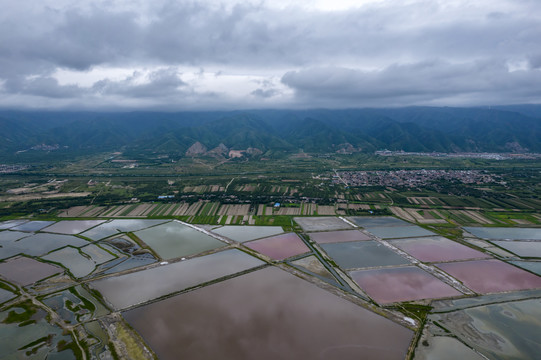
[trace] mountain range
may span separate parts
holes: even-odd
[[[311,110],[268,110],[185,112],[138,112],[110,113],[102,112],[0,111],[0,156],[9,158],[18,152],[57,148],[61,151],[83,154],[110,151],[122,151],[135,154],[145,152],[178,156],[194,156],[207,153],[210,149],[216,151],[256,149],[253,154],[285,153],[303,151],[307,153],[350,152],[372,152],[379,149],[432,152],[541,152],[541,106],[518,106],[487,108],[420,107],[379,109]],[[189,151],[198,142],[206,151]]]

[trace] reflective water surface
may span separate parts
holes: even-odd
[[[212,280],[265,264],[256,258],[236,249],[231,249],[201,257],[127,274],[98,280],[89,284],[100,292],[106,299],[110,303],[117,309],[121,309],[150,300]]]
[[[412,266],[407,267],[353,271],[349,273],[364,291],[377,302],[381,304],[414,300],[449,297],[462,295],[459,291],[442,282],[435,277],[419,268]]]
[[[46,278],[55,274],[62,273],[64,270],[56,266],[25,257],[19,257],[0,263],[0,275],[1,275],[8,280],[24,286],[32,284],[37,281]]]
[[[455,335],[490,359],[537,359],[541,353],[541,299],[536,299],[527,300],[495,304],[470,308],[463,310],[447,313],[431,315],[431,319],[450,331]]]
[[[284,232],[282,227],[276,226],[224,226],[211,230],[215,233],[226,237],[239,242],[243,242],[276,235],[280,234]]]
[[[336,231],[324,232],[310,233],[308,234],[311,240],[321,244],[326,243],[349,242],[353,241],[370,240],[369,236],[357,230],[346,230],[344,231]]]
[[[66,234],[71,235],[80,233],[90,228],[105,222],[105,220],[63,220],[65,221],[60,221],[50,226],[43,230],[43,231],[55,233]]]
[[[308,232],[313,231],[320,231],[341,230],[350,229],[353,227],[341,219],[334,217],[330,216],[328,217],[295,217],[294,220],[301,226],[303,230]]]
[[[476,261],[469,261],[439,264],[437,266],[462,282],[471,289],[479,293],[485,293],[541,288],[541,277],[540,277],[498,260],[480,260]]]
[[[393,217],[349,217],[348,219],[353,222],[359,226],[364,227],[382,227],[403,226],[411,225],[411,224],[403,220]]]
[[[294,232],[249,242],[245,243],[246,246],[267,256],[275,260],[282,260],[297,255],[305,253],[310,251],[308,247],[304,243]]]
[[[418,238],[395,240],[391,241],[393,245],[403,250],[419,260],[425,262],[439,262],[479,258],[490,258],[490,256],[461,244],[443,237],[437,236],[439,237]]]
[[[277,268],[270,267],[122,313],[124,317],[143,337],[161,359],[326,359],[389,359],[404,359],[413,333],[404,327],[317,287]]]
[[[168,223],[135,232],[135,235],[149,246],[163,259],[171,259],[193,255],[221,247],[227,244],[191,227],[179,222],[174,221]]]
[[[367,227],[366,230],[378,237],[384,239],[400,238],[413,237],[417,237],[435,235],[437,235],[427,230],[417,226],[396,226],[392,227]]]
[[[321,246],[327,253],[338,265],[344,269],[383,266],[407,264],[411,262],[404,258],[380,243],[371,240],[365,241],[341,243],[321,244]]]
[[[464,227],[465,230],[474,235],[481,238],[490,239],[499,239],[522,240],[541,240],[541,228],[508,228],[486,227]]]

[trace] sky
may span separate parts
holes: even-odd
[[[219,110],[265,108],[335,108],[390,107],[418,105],[437,106],[467,106],[541,103],[541,0],[310,0],[297,1],[275,0],[213,1],[155,0],[28,0],[22,1],[0,0],[0,108],[94,110]]]

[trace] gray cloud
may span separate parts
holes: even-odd
[[[211,92],[214,106],[230,107],[258,106],[258,101],[281,93],[279,89],[263,86],[248,91],[246,100],[234,100],[219,91],[196,91],[178,75],[161,71],[143,85],[131,78],[123,80],[98,79],[90,89],[74,85],[59,85],[52,75],[60,68],[84,72],[97,67],[182,69],[187,66],[200,68],[219,67],[221,76],[230,72],[267,77],[282,77],[282,83],[295,90],[296,96],[290,100],[300,106],[321,105],[321,99],[329,106],[355,106],[360,98],[369,99],[382,106],[387,102],[409,104],[452,101],[470,104],[476,101],[537,102],[533,93],[541,93],[541,87],[532,81],[539,79],[540,56],[531,52],[538,48],[541,35],[541,2],[533,0],[467,1],[420,0],[406,1],[388,0],[344,11],[307,10],[299,7],[274,8],[270,2],[240,2],[236,5],[218,5],[214,2],[190,1],[140,1],[133,6],[81,1],[54,6],[36,0],[6,5],[0,18],[0,81],[4,82],[3,91],[11,99],[25,95],[56,99],[77,98],[80,104],[99,106],[101,99],[114,95],[116,100],[131,104],[130,99],[151,98],[162,104],[182,96],[201,106]],[[527,70],[507,72],[507,63],[525,63]]]
[[[306,103],[316,101],[329,107],[354,105],[361,106],[394,106],[415,104],[464,105],[538,101],[541,81],[541,72],[534,70],[518,70],[510,73],[506,64],[499,62],[475,62],[463,64],[455,64],[439,61],[434,61],[403,65],[392,65],[380,71],[367,71],[338,67],[313,68],[288,72],[282,78],[282,82],[296,91],[298,100]]]
[[[149,74],[149,81],[141,84],[137,83],[141,76],[139,73],[135,73],[130,77],[124,80],[120,81],[102,80],[95,83],[92,90],[102,95],[119,95],[138,98],[141,97],[148,97],[152,98],[159,97],[168,97],[173,95],[177,95],[185,91],[187,84],[180,79],[176,68],[167,68],[158,70]]]

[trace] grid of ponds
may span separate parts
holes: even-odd
[[[142,336],[149,343],[160,359],[278,359],[293,358],[316,359],[404,359],[413,334],[411,330],[332,294],[277,268],[270,267],[260,270],[125,312],[123,316]]]
[[[0,222],[0,284],[0,357],[21,358],[32,352],[32,358],[76,358],[74,334],[85,343],[91,358],[111,358],[111,336],[118,341],[130,336],[129,326],[118,332],[124,320],[117,311],[136,329],[160,359],[184,357],[189,358],[324,358],[405,359],[414,332],[403,325],[415,328],[418,318],[407,312],[401,317],[401,309],[420,304],[435,304],[415,350],[415,359],[480,358],[533,358],[540,353],[541,313],[541,270],[539,228],[465,228],[468,232],[491,241],[471,237],[466,239],[469,247],[392,217],[353,217],[348,219],[383,240],[376,240],[337,217],[295,218],[312,241],[306,242],[295,233],[286,233],[278,226],[248,226],[194,227],[178,221],[135,219],[77,221],[65,220],[59,222],[19,220]],[[62,321],[77,330],[72,334],[47,315],[45,308],[55,312]],[[212,233],[238,241],[229,245],[214,237]],[[281,263],[267,262],[246,248],[253,250]],[[35,296],[35,304],[26,301],[25,292]],[[487,251],[506,261],[491,259]],[[154,253],[171,262],[158,260]]]
[[[263,262],[241,251],[235,249],[231,249],[209,255],[178,262],[113,277],[97,280],[89,284],[95,289],[98,290],[115,309],[122,309],[207,282],[263,265]]]

